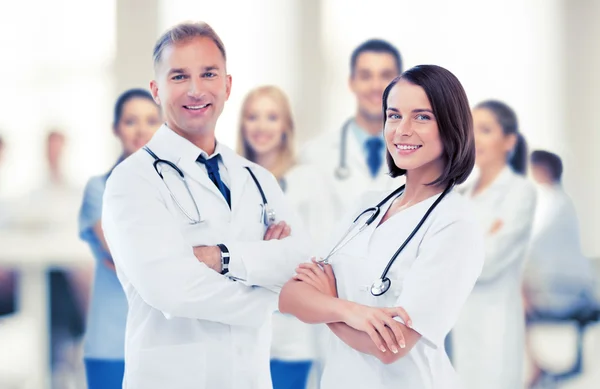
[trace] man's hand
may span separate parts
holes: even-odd
[[[219,273],[221,273],[222,269],[221,258],[221,252],[218,246],[198,246],[193,248],[194,253],[198,260],[206,265],[210,268]]]
[[[284,221],[272,225],[267,228],[264,238],[265,242],[266,241],[274,239],[280,240],[290,236],[291,232],[291,227]]]

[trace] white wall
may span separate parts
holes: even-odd
[[[109,166],[108,156],[111,115],[110,97],[111,87],[111,65],[114,42],[114,2],[82,2],[75,0],[58,0],[52,1],[36,0],[27,2],[3,2],[0,6],[0,43],[3,53],[0,63],[0,133],[6,140],[6,154],[0,172],[0,194],[7,196],[17,196],[40,184],[45,174],[44,146],[46,130],[50,127],[56,126],[63,130],[68,137],[65,171],[68,177],[77,184],[82,184],[89,175],[98,173]]]

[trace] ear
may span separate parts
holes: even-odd
[[[226,80],[226,101],[228,100],[231,92],[232,82],[232,77],[231,75],[227,75]]]
[[[351,90],[353,94],[356,94],[355,90],[355,86],[354,82],[355,80],[353,75],[350,75],[348,79],[348,86],[350,90]]]
[[[158,91],[158,85],[156,81],[154,80],[153,79],[150,83],[150,88],[152,96],[157,105],[161,105],[160,96],[159,98]]]
[[[512,151],[515,147],[517,143],[518,137],[517,139],[517,134],[510,134],[505,136],[505,151],[508,152]]]

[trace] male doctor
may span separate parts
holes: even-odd
[[[124,389],[270,388],[269,358],[272,314],[276,308],[278,296],[275,291],[292,276],[297,265],[308,258],[310,247],[296,216],[287,204],[275,178],[265,170],[239,156],[215,139],[215,126],[231,90],[231,76],[227,74],[225,49],[218,35],[205,23],[187,23],[176,26],[160,37],[154,49],[155,78],[150,85],[155,101],[161,105],[166,121],[147,145],[148,150],[141,149],[116,167],[107,183],[104,200],[103,229],[129,303],[126,337]],[[267,228],[264,219],[259,184],[280,222]],[[154,169],[155,157],[170,163],[160,163]],[[185,176],[185,182],[180,179],[180,175],[170,162]],[[255,182],[247,167],[257,176]]]
[[[383,122],[382,101],[383,91],[393,79],[402,72],[402,59],[398,49],[386,41],[372,38],[358,46],[351,54],[349,86],[357,101],[355,115],[333,131],[329,131],[305,145],[301,157],[303,162],[318,165],[330,181],[337,200],[332,206],[336,212],[346,213],[353,206],[362,193],[371,190],[385,190],[394,188],[402,184],[387,175],[388,171],[385,165],[385,147],[383,135]]]

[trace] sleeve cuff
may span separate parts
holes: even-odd
[[[247,281],[247,270],[242,258],[242,257],[239,253],[238,247],[234,244],[223,242],[223,243],[229,250],[230,255],[229,272],[226,274],[242,281]]]

